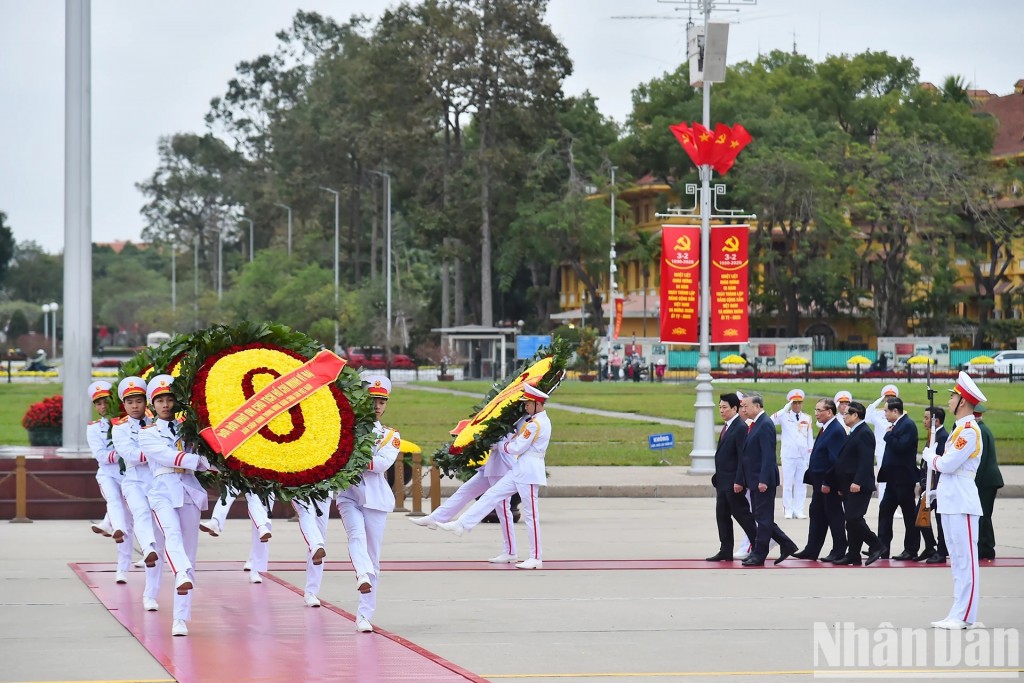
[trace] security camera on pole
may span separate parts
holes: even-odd
[[[699,199],[691,209],[670,211],[659,216],[693,221],[700,216],[699,355],[697,364],[694,442],[691,458],[690,474],[714,473],[714,410],[716,403],[713,396],[710,355],[711,331],[710,319],[711,297],[710,286],[711,218],[746,219],[754,216],[736,211],[722,211],[716,206],[713,216],[711,178],[713,169],[724,175],[740,151],[751,139],[742,126],[724,127],[720,123],[712,133],[710,118],[711,82],[724,82],[726,73],[726,56],[729,24],[710,21],[710,14],[715,7],[756,5],[756,0],[681,0],[677,3],[665,0],[671,4],[683,4],[704,14],[703,26],[689,25],[687,31],[691,85],[701,85],[703,90],[703,113],[700,137],[696,137],[697,124],[691,129],[683,124],[670,127],[698,168],[701,182]],[[663,265],[673,254],[667,232],[663,229]],[[666,306],[662,305],[662,341],[673,341],[665,335]],[[696,195],[698,191],[695,185],[687,184],[686,194]],[[715,185],[714,195],[725,194],[725,185]],[[725,144],[717,148],[713,144],[721,139]],[[661,289],[667,288],[664,276]]]

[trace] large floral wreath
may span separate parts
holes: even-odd
[[[190,350],[180,362],[180,375],[171,387],[183,411],[182,438],[219,468],[218,485],[245,493],[254,493],[266,502],[271,494],[282,500],[325,500],[333,490],[345,488],[357,481],[372,457],[374,414],[371,401],[355,370],[345,366],[333,381],[307,395],[301,402],[274,418],[227,454],[221,453],[199,435],[205,429],[217,426],[249,399],[279,377],[300,369],[323,349],[318,342],[283,325],[246,322],[233,327],[217,326],[195,333],[190,340]]]
[[[462,427],[471,429],[466,435],[443,445],[431,456],[446,475],[467,478],[479,467],[485,463],[492,445],[505,435],[514,431],[515,422],[526,413],[523,403],[516,399],[521,392],[522,382],[527,381],[549,394],[555,390],[563,377],[572,352],[571,345],[564,339],[556,338],[550,348],[542,348],[531,358],[518,367],[516,371],[495,384],[482,402],[475,406],[470,420]]]

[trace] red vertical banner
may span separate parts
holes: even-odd
[[[710,237],[710,344],[727,344],[746,343],[749,338],[749,257],[748,253],[749,225],[712,226]]]
[[[618,339],[620,335],[621,327],[623,316],[624,298],[620,297],[616,297],[614,300],[614,313],[615,317],[614,330],[614,338]]]
[[[660,338],[662,342],[696,344],[699,338],[699,320],[698,315],[700,271],[700,226],[663,226],[660,295]]]

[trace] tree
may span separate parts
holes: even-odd
[[[15,247],[15,243],[12,230],[6,223],[7,214],[0,210],[0,290],[5,286],[5,278],[14,255]]]
[[[62,299],[63,261],[61,257],[46,253],[39,244],[33,241],[24,241],[17,244],[14,250],[13,262],[7,273],[5,287],[12,299],[18,299],[40,304]]]

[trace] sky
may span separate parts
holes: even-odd
[[[174,0],[170,2],[127,0],[92,0],[92,241],[139,240],[144,221],[139,211],[144,202],[135,186],[156,169],[158,138],[180,132],[203,132],[210,100],[224,93],[238,63],[276,50],[276,33],[288,26],[297,9],[320,12],[342,22],[355,13],[375,17],[394,3],[388,0]],[[1024,77],[1023,0],[984,0],[972,3],[927,0],[734,0],[735,8],[719,6],[712,19],[730,21],[728,64],[751,60],[774,49],[796,50],[818,61],[831,54],[855,54],[869,49],[914,59],[924,81],[940,84],[947,75],[960,74],[969,85],[1001,95],[1012,93],[1014,82]],[[63,251],[64,0],[0,0],[0,206],[17,241],[34,240],[51,254]],[[675,69],[686,57],[685,26],[688,14],[685,5],[651,0],[549,0],[548,21],[569,51],[575,70],[563,88],[571,96],[590,90],[603,113],[621,122],[630,114],[632,89]]]

